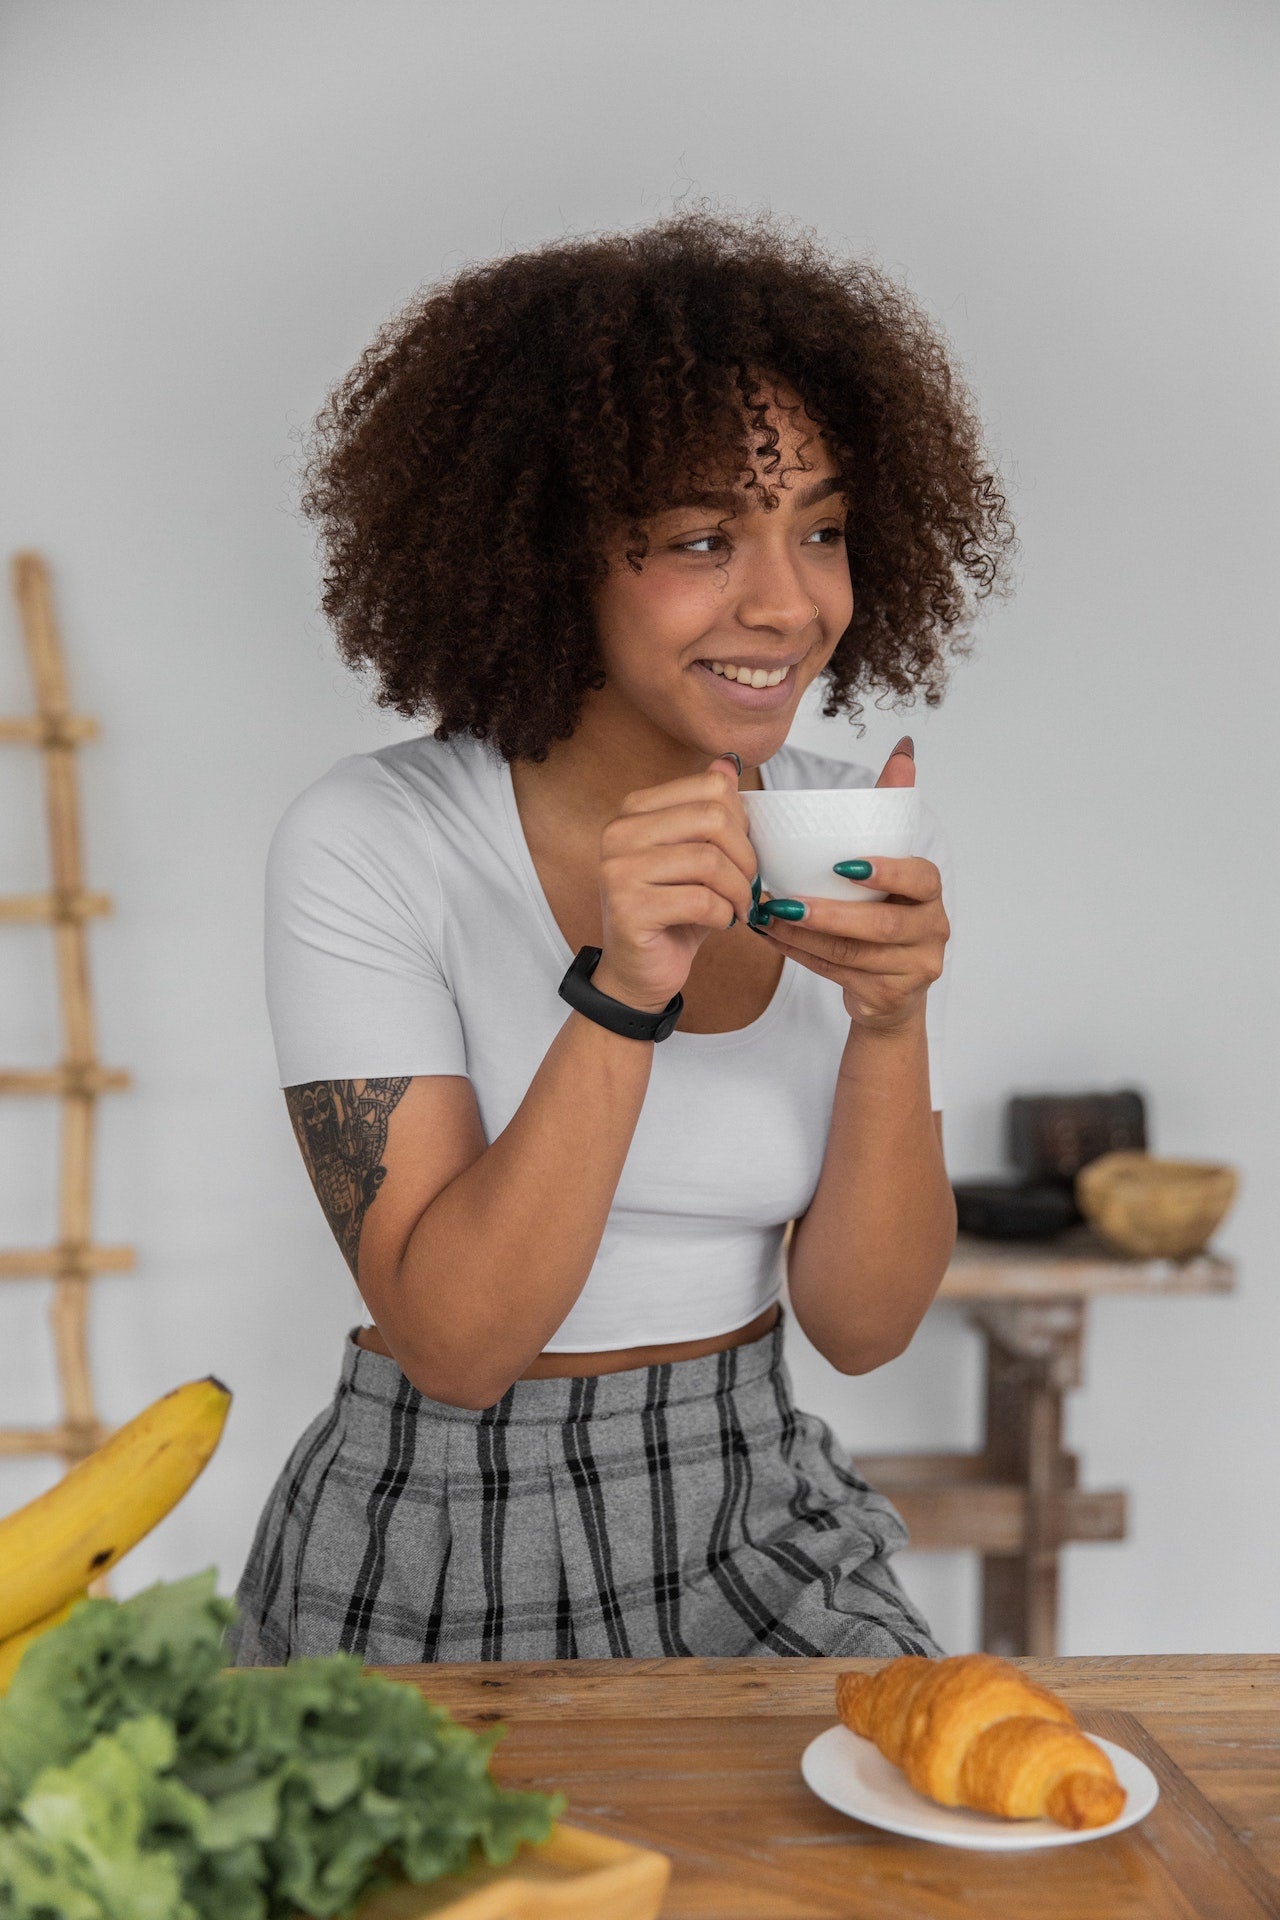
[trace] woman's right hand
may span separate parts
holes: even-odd
[[[627,794],[620,813],[606,825],[601,838],[600,888],[603,952],[592,979],[602,992],[640,1009],[660,1011],[685,984],[696,952],[708,933],[748,919],[757,866],[738,789],[738,770],[730,756],[721,755],[702,773]]]

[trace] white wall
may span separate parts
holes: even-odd
[[[1217,1243],[1241,1263],[1234,1297],[1119,1301],[1094,1309],[1069,1433],[1090,1484],[1131,1489],[1131,1538],[1066,1552],[1064,1652],[1275,1649],[1278,1565],[1275,1013],[1276,448],[1274,102],[1280,20],[1266,0],[1024,6],[1020,0],[791,0],[408,4],[9,0],[0,51],[3,547],[39,547],[52,561],[78,704],[104,726],[83,757],[88,877],[118,903],[92,937],[103,1052],[137,1081],[102,1110],[98,1228],[138,1246],[137,1274],[98,1282],[93,1351],[106,1415],[119,1421],[177,1381],[216,1370],[237,1395],[224,1445],[192,1495],[120,1568],[118,1592],[216,1561],[230,1589],[273,1474],[332,1386],[354,1292],[305,1179],[276,1085],[260,982],[260,877],[267,837],[289,799],[341,755],[413,731],[377,713],[335,656],[318,614],[311,537],[293,508],[297,435],[380,322],[424,282],[552,235],[642,225],[695,191],[744,213],[766,204],[902,275],[947,330],[979,395],[1024,542],[1019,596],[989,620],[939,711],[871,711],[866,735],[807,711],[797,738],[877,765],[904,726],[916,734],[921,782],[958,845],[949,1162],[954,1178],[997,1171],[1007,1093],[1139,1084],[1148,1094],[1156,1151],[1232,1161],[1244,1190]],[[978,1344],[953,1310],[936,1309],[900,1362],[852,1381],[797,1351],[798,1386],[855,1447],[971,1445],[978,1437]],[[53,1113],[7,1101],[0,1115],[0,1244],[50,1233]],[[0,1064],[44,1061],[56,1046],[46,932],[9,929],[0,941]],[[0,1296],[0,1420],[39,1420],[54,1411],[38,1286],[12,1285]],[[0,752],[0,891],[43,884],[36,766],[13,747]],[[977,1570],[967,1556],[910,1555],[898,1564],[951,1650],[975,1643]],[[0,615],[0,713],[27,706],[15,621]],[[0,1462],[0,1507],[34,1493],[53,1468]]]

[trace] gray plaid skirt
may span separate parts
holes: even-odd
[[[238,1589],[239,1621],[229,1632],[230,1659],[238,1665],[280,1665],[299,1657],[348,1650],[372,1664],[645,1656],[941,1656],[942,1651],[888,1565],[909,1536],[898,1511],[860,1477],[826,1425],[793,1404],[780,1323],[761,1339],[714,1355],[601,1376],[516,1381],[496,1405],[476,1412],[432,1401],[416,1389],[391,1359],[359,1347],[349,1335],[335,1397],[300,1437],[265,1506]]]

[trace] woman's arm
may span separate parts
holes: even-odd
[[[595,1259],[649,1083],[654,1044],[620,1036],[572,1010],[558,1032],[519,1107],[502,1133],[487,1147],[472,1084],[462,1076],[318,1083],[285,1090],[297,1137],[317,1194],[376,1323],[401,1369],[425,1395],[449,1403],[478,1409],[493,1404],[542,1351],[579,1296]]]
[[[842,1373],[866,1373],[906,1349],[946,1271],[956,1239],[956,1208],[942,1153],[940,1116],[930,1109],[927,1041],[923,1008],[907,1027],[883,1032],[852,1025],[842,1056],[822,1170],[812,1202],[794,1228],[788,1252],[788,1286],[793,1312],[812,1344]]]
[[[840,985],[851,1024],[840,1062],[823,1166],[810,1206],[794,1227],[788,1249],[788,1290],[796,1318],[815,1347],[843,1373],[869,1372],[905,1350],[944,1277],[956,1240],[957,1212],[942,1153],[941,1114],[932,1113],[926,1009],[928,989],[941,978],[950,923],[942,902],[942,872],[932,860],[913,856],[860,861],[858,877],[884,892],[882,901],[836,901],[821,897],[763,904],[773,915],[766,934],[797,963]],[[880,784],[906,784],[894,768],[895,748]]]

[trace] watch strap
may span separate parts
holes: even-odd
[[[602,948],[584,945],[578,952],[559,985],[558,993],[571,1007],[610,1030],[629,1038],[658,1042],[668,1037],[677,1025],[684,1004],[682,994],[678,993],[658,1012],[634,1008],[608,995],[593,985],[591,977],[602,955]]]

